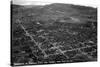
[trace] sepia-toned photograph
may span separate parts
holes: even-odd
[[[21,0],[12,0],[10,4],[11,8],[11,50],[11,66],[15,66],[32,65],[54,64],[59,64],[64,63],[68,64],[70,63],[89,62],[96,62],[98,58],[97,57],[97,25],[98,27],[97,18],[97,7],[92,7],[94,6],[75,4],[71,3],[67,3],[67,0],[66,0],[65,4],[64,2],[55,2],[43,1]]]

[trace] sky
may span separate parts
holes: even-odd
[[[52,3],[62,3],[71,4],[82,5],[94,7],[97,7],[99,3],[98,0],[12,0],[14,4],[27,5],[44,5]]]

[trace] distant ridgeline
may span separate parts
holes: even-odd
[[[84,6],[75,5],[67,4],[53,3],[55,4],[44,5],[46,6],[36,5],[38,6],[34,5],[26,5],[28,6],[24,5],[20,5],[12,4],[13,15],[16,14],[17,16],[21,16],[18,18],[22,18],[24,19],[26,18],[30,20],[31,18],[31,21],[39,21],[48,23],[49,22],[53,23],[53,22],[57,21],[65,23],[67,22],[68,23],[85,23],[89,21],[91,21],[96,22],[97,20],[97,8],[88,7]]]

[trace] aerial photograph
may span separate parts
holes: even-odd
[[[72,4],[53,2],[55,3],[37,1],[19,0],[12,0],[11,3],[11,66],[31,65],[53,64],[68,63],[89,62],[96,62],[97,60],[97,24],[98,26],[97,19],[97,9],[96,7],[80,5]]]

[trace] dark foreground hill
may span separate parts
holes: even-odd
[[[67,4],[60,4],[54,3],[56,4],[52,4],[43,6],[27,6],[11,5],[12,7],[12,19],[11,17],[12,23],[12,60],[12,64],[20,63],[25,64],[38,64],[51,63],[74,62],[79,62],[96,61],[97,59],[97,9],[95,8],[82,6],[76,5],[78,6]]]

